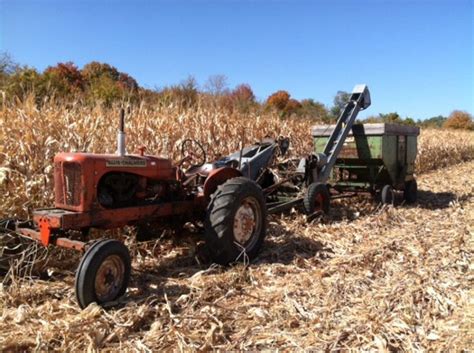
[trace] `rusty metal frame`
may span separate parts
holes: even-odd
[[[22,228],[20,227],[15,230],[22,235],[37,241],[41,243],[41,244],[45,246],[52,245],[75,250],[82,252],[84,252],[86,247],[86,243],[84,242],[63,237],[53,237],[50,233],[46,239],[40,230],[39,231],[29,228]]]

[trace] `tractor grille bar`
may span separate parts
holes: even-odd
[[[73,206],[79,206],[81,202],[81,167],[79,163],[65,162],[55,164],[55,198],[56,204],[59,204]]]

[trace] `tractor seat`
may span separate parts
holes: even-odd
[[[225,157],[213,163],[206,163],[201,166],[192,167],[187,171],[185,172],[185,176],[188,178],[197,174],[202,177],[207,177],[211,171],[224,167],[228,167],[237,168],[238,166],[238,161],[229,157]]]

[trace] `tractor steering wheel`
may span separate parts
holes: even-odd
[[[205,151],[202,145],[197,141],[193,139],[185,139],[181,145],[181,154],[182,158],[179,164],[180,167],[189,170],[193,168],[199,167],[205,164],[207,156]]]

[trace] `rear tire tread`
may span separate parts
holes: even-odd
[[[235,243],[233,231],[234,217],[241,199],[245,197],[251,196],[255,198],[259,204],[261,212],[261,230],[255,243],[252,248],[245,251],[250,260],[256,257],[262,245],[266,230],[266,207],[262,191],[259,185],[248,178],[242,177],[237,177],[229,180],[218,187],[215,193],[211,196],[207,211],[205,223],[205,230],[206,243],[210,251],[211,255],[213,261],[219,264],[226,265],[236,260],[243,250]]]

